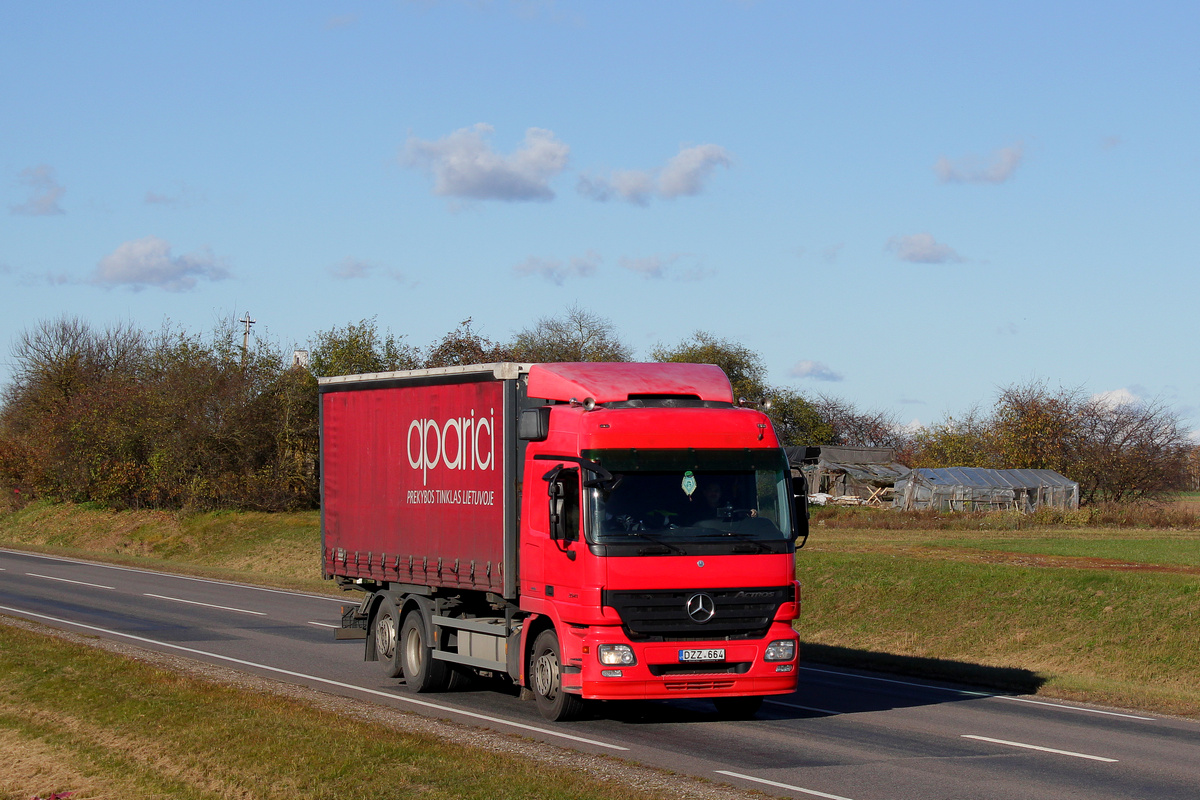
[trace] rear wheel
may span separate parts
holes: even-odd
[[[744,720],[752,718],[761,708],[764,698],[760,696],[750,696],[746,697],[720,697],[713,700],[717,712],[723,719]]]
[[[536,638],[531,656],[530,669],[532,687],[539,711],[546,718],[552,721],[565,721],[577,718],[583,712],[584,702],[578,695],[566,693],[562,688],[562,665],[561,650],[558,638],[553,630],[545,630]]]
[[[390,678],[396,678],[401,676],[403,672],[399,656],[399,630],[397,622],[397,611],[394,605],[386,599],[380,604],[376,613],[374,625],[375,646],[378,659],[382,664],[386,675]]]
[[[413,611],[405,616],[401,631],[399,658],[408,690],[416,693],[437,692],[444,691],[449,687],[450,671],[447,662],[433,659],[432,646],[426,640],[426,632],[423,618],[419,612]]]

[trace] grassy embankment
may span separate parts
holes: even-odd
[[[1200,525],[1193,514],[1167,510],[1074,512],[1061,518],[1033,518],[1004,515],[943,517],[841,509],[814,513],[811,542],[798,556],[798,573],[807,593],[799,627],[806,659],[884,669],[1149,710],[1200,717]],[[0,518],[0,544],[205,574],[235,580],[330,591],[319,575],[317,514],[216,513],[177,518],[167,514],[123,513],[36,504]]]

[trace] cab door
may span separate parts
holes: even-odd
[[[551,467],[545,477],[547,537],[543,550],[543,574],[545,597],[559,607],[563,619],[577,620],[581,617],[577,608],[581,603],[581,593],[583,565],[586,560],[586,546],[582,536],[581,519],[581,480],[579,468],[568,464],[559,464]]]
[[[528,610],[545,613],[539,606],[542,601],[553,603],[564,617],[574,618],[578,616],[567,611],[566,606],[579,605],[583,561],[580,551],[586,552],[581,526],[581,487],[580,468],[570,463],[538,459],[536,471],[526,479],[523,501],[527,535],[523,538],[521,558],[521,578],[522,606]]]

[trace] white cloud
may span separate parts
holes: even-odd
[[[1007,181],[1021,164],[1024,154],[1024,144],[1019,142],[1011,146],[999,149],[987,160],[973,154],[953,161],[943,156],[935,164],[933,168],[941,183],[978,183],[999,184]]]
[[[56,181],[53,167],[42,164],[24,169],[19,173],[19,181],[30,189],[29,199],[24,203],[10,206],[11,214],[40,216],[47,215],[58,215],[66,213],[58,203],[67,190]]]
[[[902,260],[914,263],[926,263],[933,264],[965,261],[965,259],[949,246],[937,242],[931,234],[925,233],[911,235],[892,237],[885,248],[894,253]]]
[[[830,382],[839,382],[844,380],[843,376],[821,362],[805,360],[797,363],[789,370],[788,375],[795,378],[808,379]]]
[[[358,279],[368,277],[375,268],[375,266],[365,261],[350,257],[346,257],[336,264],[329,267],[328,271],[335,279],[346,280]]]
[[[647,279],[664,279],[668,277],[670,268],[681,258],[683,254],[672,254],[667,256],[657,255],[637,258],[622,256],[619,263],[622,268],[638,274]]]
[[[665,197],[691,196],[699,194],[704,189],[704,184],[717,166],[731,167],[732,160],[728,152],[722,147],[712,144],[705,144],[681,150],[678,154],[669,161],[659,176],[659,192]]]
[[[410,137],[401,160],[408,165],[423,169],[434,177],[434,194],[475,200],[526,201],[547,201],[556,196],[548,181],[566,168],[570,147],[555,138],[554,132],[538,128],[528,128],[522,147],[507,155],[496,153],[486,138],[495,130],[489,125],[480,123],[468,128],[460,129],[439,140],[428,141]]]
[[[732,166],[732,156],[723,148],[714,144],[705,144],[683,149],[659,170],[617,170],[606,176],[581,175],[577,185],[579,193],[601,202],[616,198],[637,205],[647,205],[652,198],[671,199],[682,196],[693,196],[701,193],[717,166]]]
[[[200,278],[216,281],[230,277],[230,273],[207,247],[197,254],[176,256],[170,255],[171,244],[153,235],[142,239],[126,242],[100,261],[89,282],[93,284],[107,287],[126,286],[137,291],[149,287],[155,287],[174,292],[192,290]]]
[[[152,189],[146,191],[143,201],[146,205],[175,209],[189,208],[204,200],[203,196],[199,194],[184,184],[178,184],[173,192],[160,192]]]
[[[1136,405],[1142,402],[1142,398],[1125,387],[1119,389],[1106,391],[1097,393],[1091,396],[1091,400],[1096,402],[1109,409],[1114,409],[1124,405]]]
[[[634,257],[622,256],[619,260],[620,267],[643,277],[648,280],[670,280],[678,282],[695,282],[704,280],[716,274],[716,270],[699,263],[694,254],[682,252],[663,255],[658,254],[644,257]]]
[[[388,278],[401,282],[405,282],[404,274],[390,267],[384,267],[364,260],[351,257],[347,257],[327,268],[328,273],[337,280],[345,280],[365,279],[380,271]]]
[[[594,275],[602,259],[596,251],[590,249],[585,255],[572,258],[568,263],[557,259],[543,259],[531,256],[523,262],[513,267],[514,273],[520,276],[539,276],[561,287],[568,277],[578,277],[585,278]]]
[[[580,175],[577,185],[577,192],[598,201],[605,202],[615,197],[637,205],[646,205],[656,192],[655,178],[651,172],[635,170],[621,170],[614,172],[609,178]]]

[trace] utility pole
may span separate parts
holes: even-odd
[[[247,310],[244,319],[240,320],[245,326],[243,342],[243,362],[248,354],[248,344],[250,332],[250,326],[256,323],[256,320],[251,319]]]

